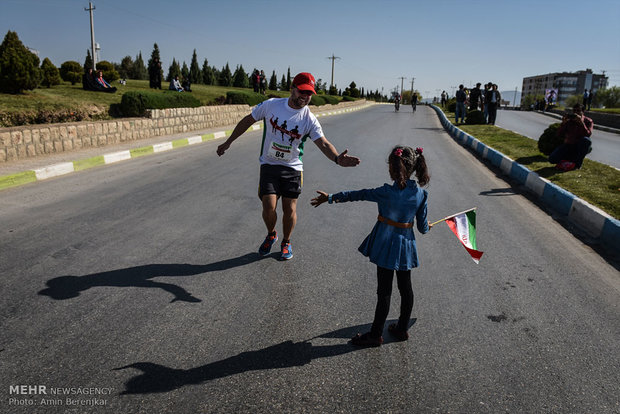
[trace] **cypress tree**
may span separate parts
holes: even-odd
[[[167,76],[166,81],[169,82],[177,76],[181,76],[181,69],[179,64],[174,57],[171,65],[170,65]]]
[[[89,69],[93,69],[94,70],[92,57],[90,53],[90,49],[87,49],[87,54],[84,63],[84,71],[87,72],[88,72]]]
[[[218,85],[223,86],[232,86],[232,74],[230,70],[229,64],[227,63],[220,73],[218,80]]]
[[[184,61],[183,64],[181,71],[181,76],[183,80],[187,79],[189,75],[189,70],[187,65]]]
[[[277,80],[275,70],[273,70],[269,83],[269,86],[268,86],[270,90],[277,90],[277,85],[278,87]]]
[[[189,73],[189,78],[191,83],[195,84],[199,84],[203,83],[201,70],[199,65],[197,59],[196,49],[194,49],[190,66]]]
[[[147,69],[145,65],[140,51],[135,60],[133,66],[131,78],[139,80],[144,80],[148,79],[148,74]]]
[[[16,32],[8,31],[0,47],[0,92],[12,93],[14,94],[23,92],[25,90],[31,90],[37,87],[41,79],[41,71],[39,68],[39,58],[33,53],[28,50],[19,39]]]
[[[157,43],[155,43],[154,48],[152,52],[151,57],[148,62],[148,68],[150,84],[151,88],[161,89],[161,83],[163,76],[163,70],[161,66],[161,61],[159,49]]]
[[[78,62],[74,61],[67,61],[62,63],[59,70],[61,78],[65,81],[71,82],[72,85],[75,85],[76,83],[81,82],[83,70],[82,66]]]
[[[211,68],[208,64],[208,60],[205,58],[203,63],[202,72],[202,80],[205,85],[213,85],[214,83],[214,76],[213,72]]]
[[[42,76],[42,80],[41,84],[50,88],[51,86],[60,84],[61,80],[59,72],[57,67],[51,62],[49,58],[46,57],[43,61],[41,67]]]
[[[245,88],[249,87],[249,81],[248,76],[244,69],[242,65],[239,65],[236,69],[236,70],[233,76],[233,84],[232,86],[241,88]]]
[[[287,71],[287,75],[286,90],[289,91],[290,91],[292,82],[290,72],[290,66]]]

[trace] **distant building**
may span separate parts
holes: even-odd
[[[527,95],[545,95],[545,91],[551,89],[557,89],[558,93],[557,101],[561,104],[571,95],[583,95],[585,89],[596,94],[596,91],[607,86],[608,78],[603,74],[594,74],[590,68],[583,71],[554,73],[539,75],[523,78],[521,103]]]

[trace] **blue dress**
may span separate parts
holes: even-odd
[[[332,200],[336,202],[363,201],[377,202],[379,215],[396,222],[403,223],[412,223],[415,217],[418,231],[423,234],[429,231],[427,216],[427,206],[428,192],[418,187],[415,181],[408,179],[406,188],[401,190],[396,183],[390,185],[386,183],[380,187],[355,191],[343,191],[332,195]],[[396,270],[407,270],[418,266],[418,259],[415,236],[413,228],[401,228],[390,225],[384,222],[377,221],[371,232],[358,248],[361,253],[369,258],[372,263],[384,268]]]

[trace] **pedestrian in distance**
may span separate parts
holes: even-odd
[[[466,93],[464,89],[464,85],[460,84],[459,89],[456,93],[455,97],[456,97],[455,121],[458,125],[459,121],[459,116],[461,119],[461,123],[465,122],[466,111],[465,108],[465,104],[467,97]]]
[[[389,312],[394,272],[396,272],[397,284],[401,298],[401,305],[398,323],[388,325],[388,332],[400,342],[409,339],[408,329],[414,302],[414,297],[411,281],[411,269],[419,266],[415,236],[413,228],[415,222],[420,233],[426,234],[430,229],[427,217],[427,208],[428,192],[420,187],[426,186],[430,178],[422,147],[414,149],[406,146],[395,146],[388,156],[389,175],[394,182],[377,188],[352,191],[344,191],[333,194],[317,191],[319,195],[311,200],[311,205],[317,207],[326,202],[330,204],[357,201],[369,201],[377,203],[379,213],[377,221],[371,232],[357,249],[377,266],[377,302],[374,318],[370,332],[353,336],[351,343],[357,346],[380,346],[383,342],[383,330]],[[415,173],[417,182],[410,177]]]
[[[495,125],[497,113],[498,108],[501,103],[501,95],[498,89],[498,84],[492,84],[491,89],[486,92],[485,97],[485,104],[488,108],[488,124]]]
[[[311,97],[315,92],[315,78],[309,73],[303,72],[296,75],[293,79],[289,98],[272,98],[261,103],[239,122],[228,139],[217,147],[217,155],[221,157],[235,140],[259,120],[264,121],[263,138],[259,160],[261,165],[258,194],[262,204],[262,216],[268,233],[257,252],[262,256],[268,255],[273,245],[278,239],[276,230],[277,220],[277,201],[282,198],[282,216],[283,238],[281,245],[280,260],[287,260],[293,257],[291,236],[297,220],[296,208],[298,198],[302,190],[303,165],[301,157],[305,141],[309,138],[328,159],[343,167],[354,167],[360,163],[360,159],[347,154],[348,150],[338,153],[335,147],[325,138],[321,125],[308,107]]]

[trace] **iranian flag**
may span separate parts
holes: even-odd
[[[446,221],[449,227],[452,231],[459,239],[474,261],[477,265],[483,254],[482,251],[477,250],[476,233],[476,209],[474,208],[469,210],[449,216],[439,221]]]

